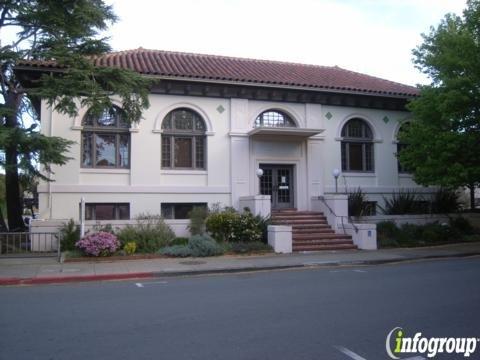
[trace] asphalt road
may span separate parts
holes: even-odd
[[[420,330],[425,336],[480,337],[480,258],[472,258],[366,267],[332,268],[179,278],[168,278],[152,281],[91,283],[62,285],[0,288],[0,359],[10,360],[17,359],[223,359],[387,359],[384,340],[391,329],[400,325],[409,336]],[[470,359],[480,359],[480,346]]]

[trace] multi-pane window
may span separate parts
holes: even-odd
[[[195,112],[189,109],[181,108],[172,111],[165,117],[162,123],[162,168],[173,169],[206,169],[206,136],[205,138],[206,127],[202,118]]]
[[[398,138],[398,134],[397,137],[397,141],[398,139],[397,145],[397,158],[398,156],[402,150],[408,147],[408,143],[401,142]],[[411,172],[407,167],[401,164],[399,160],[397,160],[398,166],[398,172],[401,173],[405,173],[407,174]],[[398,132],[399,135],[408,128],[409,123],[405,121],[401,126]]]
[[[161,203],[161,213],[163,218],[168,219],[188,219],[189,215],[193,208],[198,207],[207,210],[207,203]]]
[[[85,203],[85,220],[126,220],[130,219],[130,207],[129,203]]]
[[[363,119],[355,118],[348,121],[344,126],[341,133],[342,138],[341,149],[342,171],[349,171],[370,172],[374,171],[374,151],[373,134],[368,124]]]
[[[262,113],[256,118],[255,123],[255,127],[296,127],[295,122],[286,114],[282,112],[278,111],[269,110]]]
[[[88,112],[83,120],[82,141],[81,149],[82,153],[82,167],[89,168],[130,168],[130,139],[129,124],[124,120],[123,111],[119,108],[115,106],[98,115]]]

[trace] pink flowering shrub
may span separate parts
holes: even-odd
[[[114,253],[120,245],[120,243],[115,235],[105,232],[100,231],[86,236],[80,240],[75,243],[76,247],[83,251],[86,254],[92,256],[108,256]]]

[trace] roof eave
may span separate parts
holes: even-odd
[[[225,80],[179,76],[171,76],[152,74],[142,74],[151,78],[165,80],[184,81],[188,81],[202,83],[210,83],[228,85],[239,85],[252,87],[256,87],[278,89],[286,89],[327,93],[337,94],[362,95],[376,97],[380,96],[384,97],[402,99],[412,99],[418,96],[413,94],[391,94],[386,92],[362,90],[345,90],[340,88],[334,89],[323,87],[306,86],[286,85],[278,84],[241,81]]]

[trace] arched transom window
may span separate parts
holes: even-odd
[[[372,131],[368,124],[363,120],[359,118],[354,118],[347,122],[342,129],[341,134],[342,138],[341,147],[342,169],[344,171],[352,171],[369,172],[374,171],[374,147]]]
[[[206,128],[205,123],[198,113],[186,108],[180,108],[170,112],[163,120],[162,125],[162,168],[171,169],[205,169],[206,165],[206,135],[205,137]]]
[[[114,106],[109,109],[104,111],[100,115],[96,115],[89,110],[83,120],[82,141],[81,147],[82,155],[82,167],[91,168],[130,168],[130,138],[129,125],[125,120],[123,110],[118,107]]]
[[[295,123],[290,116],[282,112],[274,110],[269,110],[262,113],[256,118],[255,123],[255,127],[296,127]]]

